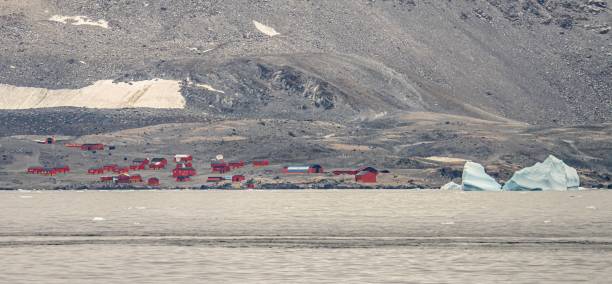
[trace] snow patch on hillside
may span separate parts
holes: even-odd
[[[70,16],[54,15],[48,19],[50,21],[57,22],[65,24],[69,24],[77,26],[84,25],[94,26],[109,29],[109,23],[105,20],[99,20],[95,21],[86,16]]]
[[[212,86],[207,84],[196,84],[197,87],[203,88],[208,90],[214,92],[225,94],[225,92],[221,90],[216,89]]]
[[[98,81],[91,85],[80,89],[66,89],[52,90],[44,88],[22,87],[4,84],[0,84],[0,109],[26,109],[60,107],[77,107],[107,109],[134,108],[168,108],[173,109],[185,107],[185,100],[181,93],[180,81],[153,79],[155,80],[115,83],[110,80]]]
[[[281,35],[275,29],[269,26],[268,26],[256,21],[253,21],[253,23],[258,30],[263,33],[271,37],[273,37],[279,35]]]

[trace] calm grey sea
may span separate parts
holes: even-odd
[[[506,192],[498,193],[418,191],[177,191],[113,192],[109,191],[67,192],[0,192],[0,283],[564,283],[612,283],[612,192],[598,191],[564,192]]]

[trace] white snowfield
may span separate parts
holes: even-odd
[[[529,190],[558,191],[565,191],[569,189],[578,189],[580,182],[576,169],[568,166],[561,160],[552,155],[551,155],[542,163],[536,163],[534,166],[526,168],[516,172],[508,182],[504,185],[503,189],[512,191]]]
[[[484,167],[480,164],[469,161],[467,161],[464,167],[462,178],[462,187],[464,191],[501,191],[501,185],[493,178],[486,173]]]
[[[77,26],[84,25],[99,27],[106,29],[110,29],[109,23],[105,20],[102,19],[95,21],[86,16],[70,16],[54,15],[48,19],[50,21],[57,22],[65,24],[69,24]]]
[[[258,30],[263,33],[271,37],[273,37],[279,35],[281,35],[275,29],[269,26],[268,26],[256,21],[253,21],[253,23]]]
[[[26,109],[60,107],[77,107],[107,109],[136,108],[157,108],[180,109],[185,108],[185,100],[180,91],[180,81],[170,80],[152,79],[154,80],[115,83],[110,80],[98,81],[91,85],[80,89],[64,89],[54,90],[42,88],[22,87],[4,84],[0,84],[0,109]]]

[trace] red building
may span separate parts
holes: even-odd
[[[129,173],[130,169],[131,168],[127,166],[125,167],[118,167],[113,170],[114,173],[120,174],[124,174]]]
[[[190,176],[195,176],[197,173],[195,169],[190,167],[186,167],[184,168],[176,168],[172,171],[173,177],[185,176],[192,177]]]
[[[236,169],[241,168],[245,166],[245,162],[244,161],[241,161],[237,162],[231,162],[228,164],[231,170],[232,169]]]
[[[130,178],[130,183],[139,183],[143,182],[143,180],[141,176],[139,175],[131,175]]]
[[[27,173],[30,174],[42,174],[45,169],[46,168],[39,166],[35,166],[37,167],[30,167],[27,169]]]
[[[191,178],[186,176],[179,176],[177,177],[176,178],[176,182],[187,182],[191,181]]]
[[[108,172],[112,172],[116,170],[116,169],[120,167],[119,166],[115,164],[107,164],[109,165],[105,165],[102,167],[103,171]]]
[[[93,175],[97,175],[104,174],[105,172],[103,168],[92,168],[88,169],[88,174]]]
[[[207,182],[220,182],[225,181],[225,178],[221,177],[208,177],[207,180]]]
[[[252,163],[254,167],[265,167],[270,165],[270,161],[268,160],[255,160],[257,161],[253,161]]]
[[[146,158],[142,159],[143,158],[133,159],[132,164],[129,168],[134,171],[137,170],[144,170],[146,167],[150,162],[150,160]]]
[[[284,167],[281,171],[285,174],[309,174],[324,173],[323,167],[319,165],[312,165],[310,166],[292,166]]]
[[[115,178],[116,183],[123,184],[127,184],[131,183],[131,180],[130,175],[126,174],[121,174]]]
[[[230,166],[226,163],[211,163],[211,169],[213,173],[219,173],[224,174],[222,173],[230,172],[231,170]]]
[[[190,162],[180,162],[178,163],[177,163],[175,168],[184,168],[193,167],[193,164]]]
[[[165,158],[154,158],[150,161],[149,168],[155,170],[160,170],[165,168],[168,162],[167,161]]]
[[[356,175],[355,174],[355,178],[356,182],[365,183],[375,183],[377,182],[377,178],[378,172],[366,171],[362,171]]]
[[[113,182],[115,178],[111,176],[102,176],[104,177],[100,177],[100,181],[103,182]]]
[[[342,169],[340,170],[334,170],[331,172],[335,175],[355,175],[359,173],[361,171],[359,170],[346,170]]]
[[[245,181],[246,179],[244,175],[234,175],[232,178],[232,182],[235,182],[236,183]]]
[[[56,167],[55,169],[58,174],[66,174],[70,172],[70,167],[68,166],[59,166],[61,167]]]
[[[247,183],[247,188],[251,189],[255,189],[256,187],[257,186],[253,183],[249,183],[248,185]]]
[[[86,151],[91,151],[104,150],[104,144],[100,144],[98,143],[96,144],[83,144],[80,146],[81,150]]]
[[[53,176],[57,175],[57,170],[53,168],[44,168],[42,172],[40,173],[46,176]]]
[[[184,163],[191,162],[193,161],[193,157],[190,155],[186,155],[178,154],[174,156],[174,159],[175,163]]]
[[[160,180],[158,178],[152,177],[153,178],[149,178],[147,184],[150,186],[159,186],[160,184]]]

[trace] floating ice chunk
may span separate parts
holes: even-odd
[[[443,190],[462,190],[462,186],[458,184],[453,182],[450,182],[444,185],[439,189]]]
[[[95,217],[91,220],[94,221],[105,221],[105,218],[101,217]]]
[[[504,185],[503,189],[512,191],[525,190],[564,191],[571,189],[577,189],[580,184],[579,178],[576,169],[568,166],[562,161],[551,155],[542,163],[537,163],[533,166],[517,171],[508,182]]]
[[[595,210],[598,208],[594,206],[587,206],[586,209]]]
[[[467,161],[464,167],[462,178],[462,187],[464,191],[501,191],[501,185],[493,178],[486,173],[484,167],[480,164],[469,161]]]
[[[19,197],[23,199],[29,199],[34,197],[32,196],[27,196],[23,195]]]

